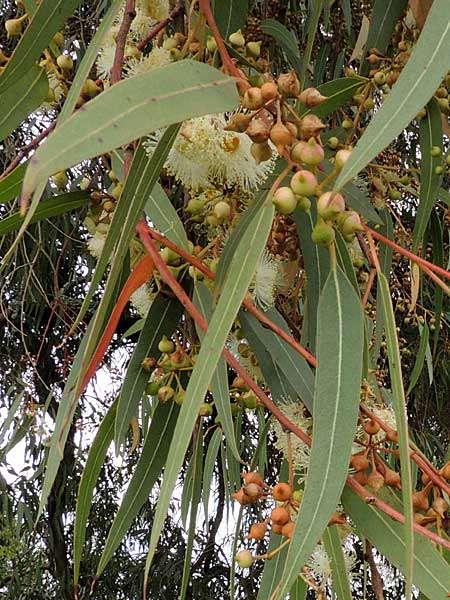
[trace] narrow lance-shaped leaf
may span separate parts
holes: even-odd
[[[323,537],[323,541],[325,549],[331,561],[331,568],[332,588],[339,600],[352,600],[352,595],[349,578],[345,562],[342,546],[342,542],[335,524],[326,528]]]
[[[437,100],[433,99],[427,104],[427,116],[420,121],[419,136],[421,157],[420,168],[420,201],[414,222],[412,250],[416,254],[423,241],[423,237],[427,228],[431,214],[437,198],[441,183],[442,175],[436,172],[436,167],[441,166],[442,162],[442,156],[440,152],[435,155],[435,148],[442,149],[442,124],[441,113]]]
[[[283,50],[292,66],[297,73],[300,74],[302,70],[302,63],[299,52],[298,44],[293,35],[287,28],[275,19],[267,19],[262,21],[260,25],[262,32],[273,37]]]
[[[396,329],[396,324],[388,281],[382,272],[378,272],[378,281],[380,292],[380,296],[385,323],[387,347],[392,394],[399,440],[402,488],[403,510],[405,517],[404,533],[405,547],[405,566],[406,588],[405,594],[407,599],[411,597],[413,577],[414,553],[414,534],[413,530],[414,520],[412,498],[412,492],[413,486],[409,447],[408,423],[405,394],[404,390],[401,366],[401,359]]]
[[[90,448],[79,486],[77,499],[74,529],[74,548],[73,552],[74,562],[74,585],[77,586],[80,573],[80,566],[86,534],[86,526],[91,506],[93,493],[99,475],[109,446],[112,441],[113,436],[114,422],[117,406],[115,401],[103,419],[99,427],[94,440]]]
[[[183,60],[159,69],[121,81],[89,102],[54,131],[32,157],[24,181],[22,196],[23,201],[27,200],[38,183],[56,171],[64,169],[81,161],[104,153],[152,131],[192,117],[234,109],[239,101],[234,80],[207,65],[189,60]]]
[[[375,115],[357,144],[335,183],[335,189],[340,189],[362,169],[402,131],[431,97],[450,67],[450,3],[446,0],[434,0],[423,30],[409,60],[391,91],[388,98]]]
[[[313,417],[313,442],[304,495],[291,542],[281,583],[275,599],[280,600],[285,597],[327,525],[332,514],[335,510],[346,479],[358,412],[363,346],[363,318],[361,305],[353,287],[338,266],[333,267],[320,296],[317,323],[317,365]]]
[[[209,385],[212,373],[219,359],[227,336],[243,299],[247,291],[257,263],[265,245],[272,223],[274,209],[269,193],[264,202],[242,235],[227,272],[225,290],[220,297],[204,339],[186,391],[185,399],[181,407],[180,416],[168,454],[170,458],[165,473],[151,535],[150,546],[145,569],[145,582],[147,581],[148,573],[169,506],[176,480],[188,446],[199,409]]]

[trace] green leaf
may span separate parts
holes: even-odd
[[[446,0],[435,0],[432,5],[422,32],[409,60],[391,91],[388,98],[376,113],[358,142],[335,183],[335,190],[340,189],[355,176],[404,129],[431,97],[450,67],[450,3]]]
[[[412,252],[417,253],[419,248],[423,242],[423,237],[427,228],[435,203],[437,199],[442,179],[442,175],[436,173],[435,168],[442,165],[442,155],[432,156],[431,152],[432,146],[442,148],[442,125],[441,112],[437,102],[434,98],[427,104],[427,116],[420,120],[419,132],[420,150],[421,159],[420,166],[420,201],[414,222]]]
[[[429,329],[426,322],[421,332],[419,349],[418,350],[415,363],[411,374],[408,389],[405,396],[409,396],[416,384],[422,371],[424,365],[426,352],[428,344],[429,336]]]
[[[342,496],[342,500],[346,511],[351,517],[360,531],[391,563],[399,568],[405,573],[407,567],[405,558],[406,552],[404,525],[397,522],[376,508],[368,504],[350,489],[346,487]],[[450,567],[432,543],[423,536],[416,534],[414,541],[414,584],[428,597],[433,600],[445,599],[450,588]]]
[[[351,37],[352,23],[352,11],[351,4],[350,0],[342,0],[342,7],[344,15],[346,26],[347,35]]]
[[[444,266],[443,230],[443,227],[440,219],[437,215],[436,211],[432,211],[431,218],[431,233],[432,241],[433,263],[439,266]],[[441,287],[436,285],[434,295],[434,306],[435,328],[433,343],[433,355],[435,354],[439,338],[440,326],[442,314],[443,298],[443,291]]]
[[[78,489],[74,528],[73,553],[74,567],[74,586],[78,584],[82,554],[86,536],[86,526],[91,506],[94,489],[103,464],[109,446],[113,439],[114,421],[118,402],[114,402],[103,419],[97,431],[95,438],[90,447],[88,455]]]
[[[205,460],[203,475],[203,500],[205,519],[205,523],[208,525],[209,499],[215,463],[222,438],[222,430],[218,426],[213,433],[209,442]]]
[[[297,398],[301,399],[309,410],[313,411],[314,377],[311,369],[304,358],[300,355],[288,344],[272,331],[262,326],[254,316],[243,310],[239,314],[240,321],[251,347],[257,342],[267,349],[273,361],[278,368],[279,378],[284,378],[286,387],[289,391],[287,395],[293,400]],[[283,319],[275,309],[270,309],[264,314],[283,330],[290,333]]]
[[[215,20],[222,36],[225,41],[228,40],[230,34],[235,32],[239,29],[244,28],[247,19],[248,7],[248,0],[228,0],[224,2],[221,0],[212,0],[211,6]]]
[[[302,61],[302,69],[300,75],[300,81],[302,85],[305,81],[306,73],[311,59],[311,55],[318,27],[319,20],[324,6],[324,0],[310,0],[308,3],[307,39],[306,47]]]
[[[405,8],[408,4],[408,0],[375,0],[370,21],[370,26],[366,46],[367,49],[376,48],[383,55],[385,54],[391,41],[395,26],[404,12]]]
[[[352,600],[352,596],[351,589],[343,552],[341,539],[338,532],[337,525],[326,527],[323,537],[323,541],[325,549],[331,561],[331,566],[332,588],[339,600]]]
[[[26,168],[26,164],[21,164],[0,181],[0,203],[5,203],[19,195],[22,183]]]
[[[280,46],[285,53],[288,60],[291,64],[295,71],[299,74],[302,72],[302,63],[299,52],[298,43],[293,34],[283,25],[275,19],[266,19],[260,23],[260,27],[263,33],[271,36]]]
[[[390,371],[389,371],[392,389],[392,396],[396,419],[396,424],[398,433],[400,454],[403,511],[405,516],[404,534],[405,550],[405,565],[406,589],[405,594],[406,598],[410,598],[413,579],[414,545],[412,491],[413,487],[409,447],[408,423],[407,410],[401,368],[401,359],[396,329],[396,323],[388,281],[384,274],[379,271],[378,276],[378,283],[385,324],[387,349]]]
[[[227,441],[227,450],[231,450],[234,457],[237,461],[241,460],[240,454],[237,445],[235,435],[231,410],[229,389],[228,388],[228,378],[227,367],[225,359],[220,358],[211,380],[211,388],[215,404],[220,421],[224,429],[225,436]],[[209,323],[212,315],[212,295],[205,285],[196,282],[193,301],[206,321]],[[202,343],[205,335],[199,326],[195,327]]]
[[[170,240],[182,248],[188,250],[188,242],[185,230],[182,222],[166,193],[160,184],[157,181],[144,207],[144,211],[152,223]]]
[[[56,216],[66,213],[86,205],[90,202],[90,195],[86,192],[77,191],[59,195],[40,202],[38,207],[29,223],[35,223]],[[20,215],[19,211],[0,221],[0,235],[4,235],[20,228],[24,218]]]
[[[227,291],[221,294],[203,342],[187,388],[173,440],[169,449],[169,461],[165,472],[151,535],[150,546],[145,569],[145,581],[147,580],[149,569],[164,522],[181,465],[182,465],[199,409],[206,392],[213,372],[218,362],[226,339],[252,278],[258,260],[265,246],[272,223],[274,208],[268,193],[263,204],[243,233],[229,268],[224,288]]]
[[[318,91],[328,99],[315,109],[310,109],[300,105],[299,113],[302,117],[310,113],[315,114],[322,119],[332,112],[336,111],[340,107],[352,98],[358,88],[367,83],[367,79],[358,76],[354,76],[335,79],[318,86]]]
[[[137,408],[144,392],[149,379],[149,373],[141,367],[143,359],[149,356],[157,358],[160,354],[157,346],[163,335],[170,336],[177,325],[182,312],[182,305],[175,299],[168,299],[160,293],[154,300],[149,310],[143,327],[131,358],[129,362],[119,397],[115,422],[115,431],[114,436],[117,453],[126,437],[132,416],[137,414]]]
[[[345,483],[358,413],[360,390],[360,375],[362,370],[363,332],[363,315],[360,301],[345,275],[338,266],[331,270],[321,294],[318,307],[317,348],[318,367],[316,371],[313,419],[313,443],[303,499],[288,553],[282,581],[276,599],[281,600],[289,590],[326,527],[331,516],[335,510]]]
[[[54,35],[71,15],[79,4],[81,0],[42,0],[15,49],[0,78],[0,94],[4,92],[25,73],[29,71],[40,57],[43,51],[50,43]]]
[[[314,87],[319,86],[322,82],[326,73],[326,69],[331,47],[331,43],[324,43],[320,48],[315,62],[314,69],[313,81],[312,83]]]
[[[118,511],[111,526],[97,569],[96,575],[97,579],[103,571],[128,530],[134,518],[146,500],[160,475],[168,457],[167,448],[172,438],[175,425],[179,412],[178,406],[173,403],[162,405],[158,403],[152,419],[150,427],[145,437],[145,441],[142,452]]]
[[[43,103],[46,98],[49,87],[47,76],[44,70],[38,67],[33,67],[23,75],[23,76],[12,84],[0,94],[0,101],[2,108],[0,119],[0,139],[5,139],[20,123],[31,112]]]
[[[31,158],[24,180],[23,198],[28,198],[38,183],[53,173],[73,165],[81,161],[104,153],[152,131],[196,116],[234,109],[239,102],[234,79],[207,65],[189,60],[183,60],[153,71],[121,81],[90,101],[55,130]]]

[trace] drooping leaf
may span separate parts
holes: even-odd
[[[183,60],[169,65],[163,69],[159,69],[121,81],[89,102],[57,128],[31,158],[25,177],[22,195],[23,201],[28,199],[38,183],[53,173],[73,165],[82,160],[99,155],[155,130],[194,117],[234,109],[239,101],[234,80],[205,64],[188,60]]]
[[[147,498],[155,483],[160,476],[168,458],[167,448],[172,438],[175,425],[179,412],[178,406],[174,402],[164,405],[158,404],[154,413],[149,430],[145,436],[145,441],[142,452],[118,511],[111,526],[97,569],[96,578],[100,576],[128,530],[134,518]]]
[[[311,58],[311,54],[316,36],[319,20],[325,3],[324,0],[311,0],[308,4],[307,41],[305,51],[302,60],[302,69],[300,75],[300,81],[302,85],[305,82],[306,74]]]
[[[340,268],[335,266],[331,271],[322,291],[318,305],[317,346],[318,367],[316,371],[313,419],[313,443],[303,499],[291,542],[281,584],[276,596],[277,600],[284,598],[326,527],[331,516],[335,510],[345,483],[357,419],[360,390],[360,375],[362,371],[363,334],[363,316],[360,302],[352,286]]]
[[[7,88],[0,92],[0,101],[2,108],[0,116],[0,140],[5,139],[30,113],[44,102],[49,88],[48,81],[44,68],[34,67],[24,73],[22,77],[13,83]],[[2,78],[0,76],[0,87]]]
[[[226,293],[221,294],[203,342],[187,388],[173,440],[169,450],[170,461],[166,469],[153,525],[145,572],[145,580],[147,580],[149,569],[163,525],[177,477],[185,455],[199,408],[203,400],[213,372],[220,357],[224,343],[243,299],[247,291],[258,260],[265,246],[272,222],[274,210],[270,195],[267,195],[264,202],[242,235],[227,273],[226,284]]]
[[[392,390],[392,397],[396,420],[396,425],[398,433],[398,443],[400,451],[401,477],[403,505],[403,512],[405,516],[404,534],[405,550],[406,599],[411,597],[413,578],[414,554],[414,534],[413,529],[414,521],[412,497],[413,482],[412,478],[409,443],[407,407],[403,383],[401,364],[401,359],[397,334],[395,317],[392,305],[392,301],[388,282],[383,273],[378,272],[378,282],[385,325],[387,349]]]
[[[376,113],[358,142],[335,183],[335,189],[340,189],[359,172],[402,131],[428,101],[449,69],[450,65],[450,4],[445,0],[434,0],[423,30],[409,60],[391,91],[388,98]]]
[[[86,536],[86,527],[91,506],[94,489],[103,464],[108,448],[112,441],[117,402],[114,402],[103,419],[97,431],[95,438],[90,447],[78,490],[74,528],[74,548],[73,552],[74,568],[74,585],[77,586],[80,574],[80,566],[83,548]]]
[[[302,72],[302,63],[299,52],[298,43],[291,32],[283,25],[274,19],[267,19],[262,21],[260,25],[262,32],[273,37],[276,42],[278,43],[285,53],[287,58],[298,75]]]
[[[208,523],[209,507],[209,500],[212,482],[215,463],[219,450],[222,438],[222,432],[219,426],[217,427],[212,435],[208,445],[208,448],[205,459],[205,463],[203,473],[203,502],[205,518],[205,522]]]
[[[416,384],[422,371],[425,361],[425,356],[428,344],[429,336],[429,329],[427,324],[425,323],[420,336],[420,342],[419,347],[413,369],[410,378],[408,389],[405,396],[409,396]]]
[[[38,207],[30,221],[31,224],[63,214],[84,206],[90,202],[90,196],[88,192],[77,191],[59,195],[42,201],[39,203]],[[4,235],[20,228],[23,218],[18,211],[0,221],[0,235]]]
[[[226,2],[219,0],[212,0],[211,5],[214,17],[221,34],[225,41],[228,41],[229,35],[244,27],[246,22],[248,10],[248,0],[229,0]]]
[[[430,217],[436,201],[441,184],[442,175],[436,173],[436,167],[441,166],[442,162],[442,155],[432,156],[432,147],[442,148],[442,127],[441,112],[437,102],[434,98],[427,104],[427,114],[425,118],[421,119],[419,129],[420,151],[421,155],[420,170],[420,203],[415,217],[413,233],[412,252],[416,253],[422,244],[424,235],[428,225]]]

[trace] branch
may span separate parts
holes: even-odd
[[[0,176],[0,180],[4,178],[18,166],[22,160],[24,158],[28,155],[30,151],[34,149],[44,138],[48,136],[50,132],[54,129],[56,125],[56,121],[53,121],[50,125],[39,134],[27,145],[23,148],[12,162],[8,166]]]
[[[123,18],[116,39],[116,46],[113,66],[111,70],[111,84],[114,84],[121,80],[122,72],[122,67],[127,36],[132,22],[136,15],[135,10],[135,0],[127,0]]]
[[[151,40],[163,29],[177,16],[184,11],[185,5],[185,0],[179,0],[177,5],[169,14],[166,18],[159,22],[159,23],[144,39],[139,42],[136,46],[141,52]]]

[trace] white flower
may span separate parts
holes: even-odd
[[[276,287],[281,284],[281,278],[278,264],[266,249],[264,251],[257,264],[252,284],[250,286],[255,304],[265,312],[274,305]]]
[[[109,42],[101,48],[100,54],[96,61],[97,73],[100,78],[104,79],[108,79],[110,75],[110,72],[114,63],[115,52],[116,48],[115,42],[112,40],[108,40]]]
[[[252,359],[255,359],[254,355],[250,354],[247,356],[243,356],[239,351],[239,345],[242,343],[246,343],[246,340],[238,340],[236,336],[230,333],[228,336],[226,343],[226,347],[233,356],[239,363],[247,372],[250,376],[258,381],[263,381],[263,376],[259,365],[255,364]]]
[[[150,17],[158,21],[163,19],[167,17],[169,13],[169,0],[137,0],[136,6],[137,12],[141,12]]]
[[[64,95],[65,95],[65,91],[63,86],[60,81],[53,72],[48,72],[47,75],[50,89],[53,91],[55,102],[59,102]]]
[[[299,483],[305,481],[310,459],[310,449],[301,439],[294,435],[290,435],[293,467]],[[283,402],[280,407],[287,418],[295,424],[306,433],[310,434],[312,430],[312,417],[305,416],[303,403],[299,400],[293,401],[289,399]],[[276,448],[283,453],[287,460],[289,453],[287,435],[278,421],[274,421],[272,426],[275,432],[277,439],[275,443]]]
[[[250,153],[251,141],[245,133],[225,131],[226,121],[224,115],[208,115],[186,121],[183,126],[170,152],[165,166],[168,172],[180,181],[185,186],[195,191],[209,187],[239,186],[245,191],[256,189],[267,177],[273,169],[275,161],[271,160],[257,164]]]
[[[147,285],[148,284],[143,284],[131,295],[130,300],[131,303],[141,317],[145,318],[149,310],[154,298]]]
[[[131,76],[140,75],[164,66],[171,62],[169,50],[163,48],[155,47],[148,56],[142,57],[140,59],[132,58],[128,61],[125,67],[126,78]]]
[[[106,235],[96,232],[93,237],[88,240],[87,244],[88,250],[91,255],[97,259],[100,259],[105,243],[106,239]]]
[[[309,558],[306,565],[311,572],[311,573],[318,582],[321,587],[324,587],[331,574],[331,561],[323,545],[318,543]]]

